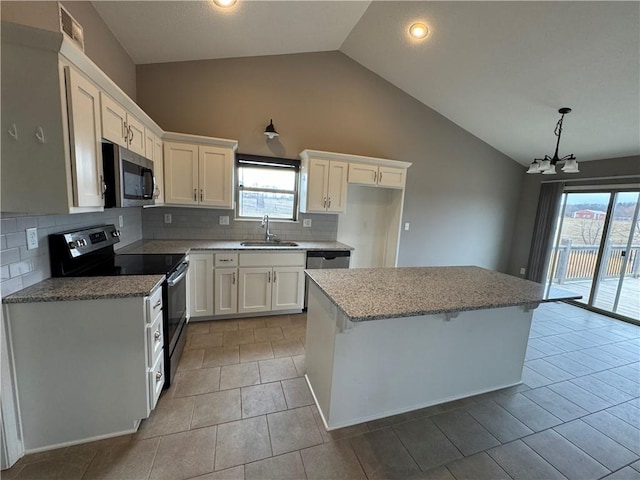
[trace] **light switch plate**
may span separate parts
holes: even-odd
[[[219,225],[229,225],[229,216],[219,216]]]
[[[123,215],[119,215],[118,219],[119,221],[119,228],[122,228],[124,223],[123,220]]]
[[[303,219],[303,227],[311,227],[312,225],[312,219]]]
[[[169,224],[172,223],[172,214],[168,213],[166,214],[164,214],[164,222],[165,224]]]
[[[410,222],[405,222],[404,226],[404,230],[407,231],[411,230],[410,229]]]
[[[521,268],[520,269],[520,273],[521,275],[525,275],[526,271],[527,270],[523,267]]]
[[[28,228],[27,230],[26,228],[27,245],[27,249],[30,250],[38,248],[38,241],[37,228]]]

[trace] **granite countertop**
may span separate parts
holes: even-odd
[[[76,277],[50,278],[3,298],[1,303],[22,303],[68,301],[123,298],[132,297],[143,297],[147,295],[158,285],[164,281],[165,275],[127,275],[125,276],[101,277]]]
[[[344,251],[351,250],[354,248],[339,242],[331,242],[295,241],[299,245],[294,247],[260,246],[245,247],[240,244],[246,240],[141,240],[120,249],[115,253],[122,254],[129,254],[133,253],[138,254],[156,254],[187,253],[188,251],[213,250],[252,251],[283,251],[338,250]]]
[[[306,270],[307,274],[345,315],[351,321],[359,321],[436,314],[524,305],[536,306],[542,302],[581,298],[579,295],[553,288],[549,295],[545,296],[543,285],[516,277],[473,266],[459,267],[431,267]]]

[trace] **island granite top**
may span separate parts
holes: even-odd
[[[338,250],[347,251],[352,250],[354,248],[339,242],[335,242],[323,241],[319,242],[307,241],[295,241],[299,246],[287,247],[283,246],[279,247],[274,245],[244,247],[240,242],[252,240],[161,240],[144,240],[138,241],[120,249],[115,253],[122,254],[173,254],[182,254],[192,251],[224,250],[247,251],[309,251]]]
[[[1,303],[26,303],[108,299],[134,297],[143,297],[147,295],[158,285],[164,281],[165,275],[123,275],[123,276],[79,277],[66,277],[50,278],[3,298]]]
[[[306,270],[308,276],[351,321],[359,321],[447,313],[514,306],[536,306],[542,302],[581,298],[573,293],[552,288],[546,296],[543,285],[516,277],[474,266],[428,267]]]

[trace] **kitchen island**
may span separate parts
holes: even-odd
[[[327,429],[334,429],[515,385],[520,383],[533,311],[540,303],[580,298],[562,290],[545,291],[543,285],[478,267],[429,267],[334,270],[306,270],[310,283],[306,345],[306,377]]]

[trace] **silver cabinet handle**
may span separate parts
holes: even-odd
[[[156,330],[154,334],[154,339],[157,340],[161,337],[161,334],[159,330]]]
[[[236,283],[236,274],[234,271],[232,274],[232,284],[235,285]]]
[[[277,281],[277,275],[275,270],[273,273],[273,282],[276,283]]]
[[[197,189],[194,189],[194,201],[197,201]]]
[[[162,380],[163,376],[162,372],[157,372],[156,375],[156,382],[158,382]]]
[[[323,207],[326,208],[327,206],[327,197],[324,197],[323,200]]]
[[[271,272],[268,272],[268,283],[272,282],[271,281]]]
[[[379,175],[378,182],[381,182],[382,180],[382,172],[379,172]]]
[[[158,300],[154,306],[153,308],[156,309],[156,308],[161,307],[162,303],[162,300]]]
[[[129,144],[131,144],[133,140],[134,136],[134,134],[130,126],[129,127]]]
[[[202,203],[203,199],[203,189],[201,189],[200,192],[200,200]]]
[[[329,197],[328,200],[328,208],[331,208],[331,197]]]
[[[128,130],[128,126],[126,122],[127,121],[123,122],[123,133],[122,131],[123,138],[126,144],[128,141],[128,137],[129,135]]]
[[[377,177],[378,173],[376,170],[374,173],[374,183],[377,183]]]

